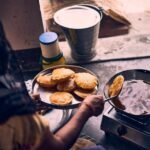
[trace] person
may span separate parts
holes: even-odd
[[[104,106],[103,97],[100,95],[92,95],[85,98],[75,114],[73,116],[65,125],[54,134],[50,130],[47,120],[43,120],[45,119],[37,113],[37,109],[34,101],[27,91],[24,83],[22,73],[16,59],[13,51],[10,45],[5,36],[3,28],[0,22],[0,136],[1,134],[0,141],[0,150],[26,150],[35,149],[44,150],[48,149],[55,150],[66,150],[70,149],[75,142],[79,135],[84,125],[88,119],[92,116],[97,116],[101,114],[103,110]]]

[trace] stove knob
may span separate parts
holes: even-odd
[[[119,136],[122,136],[126,134],[127,132],[127,131],[126,127],[122,126],[120,126],[119,128],[118,126],[117,132]]]

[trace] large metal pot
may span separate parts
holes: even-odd
[[[119,75],[123,75],[125,79],[125,81],[136,80],[141,80],[147,83],[148,84],[150,84],[150,70],[136,69],[132,69],[134,70],[127,70],[120,72],[116,74],[112,77],[110,79],[106,84],[104,88],[104,94],[106,98],[110,97],[108,95],[108,90],[110,86],[115,78],[116,77]],[[138,115],[133,113],[130,113],[116,105],[111,101],[108,102],[116,109],[116,111],[124,115],[126,115],[130,117],[138,118],[142,118],[140,119],[150,117],[150,113],[142,114]],[[121,103],[121,99],[119,99],[120,101]],[[129,107],[131,106],[126,106]]]
[[[93,7],[90,5],[75,5],[67,7],[66,7],[57,11],[54,15],[54,21],[61,27],[64,32],[66,38],[71,49],[71,54],[74,59],[80,61],[92,59],[96,54],[96,49],[95,49],[99,33],[100,26],[100,22],[102,18],[102,13],[98,12],[96,8],[97,7]]]

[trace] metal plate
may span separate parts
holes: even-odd
[[[46,89],[39,86],[36,80],[39,75],[44,75],[51,74],[54,69],[59,68],[67,68],[71,69],[76,72],[74,73],[82,72],[86,72],[91,74],[97,77],[97,80],[98,78],[94,73],[89,70],[79,66],[69,65],[57,65],[59,66],[55,66],[44,70],[38,73],[34,78],[32,84],[32,93],[39,93],[40,95],[41,100],[41,104],[47,107],[49,107],[57,109],[72,109],[78,107],[82,101],[82,99],[76,96],[72,93],[71,93],[74,97],[73,102],[72,100],[72,104],[65,106],[56,105],[51,103],[49,99],[50,95],[54,92],[57,92],[53,90],[50,90],[52,91]],[[98,92],[99,80],[98,83],[98,84],[95,90]]]
[[[110,97],[108,95],[108,91],[109,87],[112,83],[115,78],[119,75],[123,75],[125,79],[125,81],[131,80],[135,79],[133,80],[141,80],[148,83],[149,85],[150,83],[150,70],[138,69],[134,69],[130,70],[125,70],[116,74],[109,79],[109,80],[106,84],[104,88],[104,94],[106,98]],[[131,115],[133,118],[133,116],[136,117],[147,117],[145,116],[149,117],[150,115],[150,114],[137,115],[129,113],[125,111],[124,111],[113,104],[113,102],[109,101],[109,102],[112,106],[116,108],[116,110],[126,115]]]

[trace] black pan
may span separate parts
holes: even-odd
[[[120,72],[116,74],[112,77],[110,79],[106,84],[104,88],[104,96],[107,98],[109,98],[108,93],[109,86],[110,86],[115,78],[116,77],[119,75],[123,75],[125,79],[125,82],[132,82],[132,80],[133,80],[137,81],[136,80],[140,81],[139,80],[147,84],[149,84],[148,86],[150,86],[150,74],[150,70],[138,69],[135,69],[131,70],[127,70]],[[122,107],[119,106],[121,105],[116,105],[116,104],[112,102],[114,101],[109,101],[109,102],[118,112],[123,114],[124,115],[128,115],[126,116],[141,118],[150,117],[150,113],[134,114],[134,112],[131,112],[133,113],[127,111]],[[125,104],[125,107],[130,107],[130,105],[131,101],[126,104],[130,104],[127,106]],[[118,98],[122,106],[123,102],[120,98]],[[150,87],[147,87],[149,88],[150,88]],[[125,98],[124,100],[126,100]],[[149,109],[150,111],[150,108]]]

